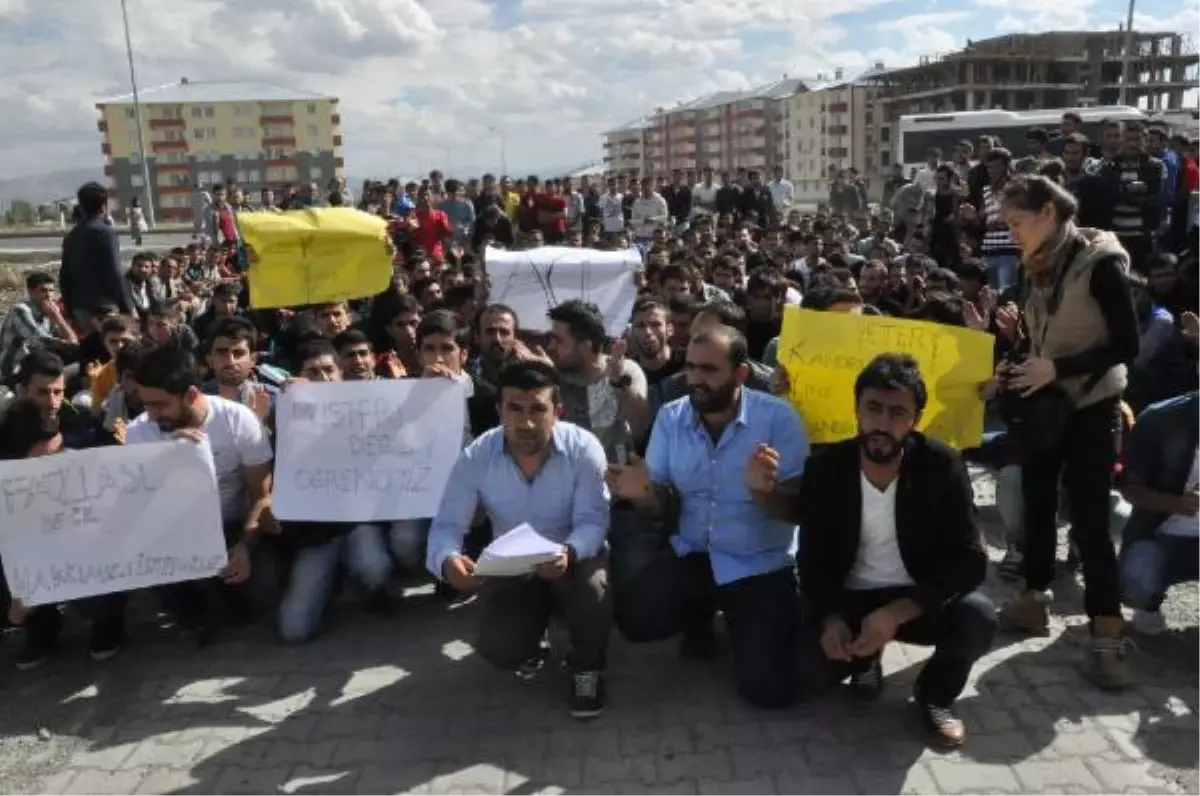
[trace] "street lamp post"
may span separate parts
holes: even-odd
[[[487,131],[498,136],[501,176],[507,175],[508,171],[506,145],[506,134],[504,130],[494,126],[488,126]]]
[[[138,92],[127,10],[126,0],[120,0],[133,101],[135,122],[137,126],[138,145],[142,164],[143,188],[145,199],[144,215],[148,226],[152,228],[155,224],[154,201],[149,163],[147,150],[145,145],[141,111]]]
[[[1127,105],[1127,89],[1130,79],[1130,63],[1132,58],[1133,40],[1133,23],[1136,0],[1129,0],[1122,58],[1121,80],[1119,90],[1119,105]]]

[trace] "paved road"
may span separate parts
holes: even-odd
[[[12,643],[0,655],[0,792],[21,793],[726,793],[1193,793],[1197,791],[1196,591],[1192,586],[1171,592],[1169,637],[1143,642],[1136,660],[1143,685],[1124,695],[1103,695],[1080,679],[1086,636],[1077,592],[1066,582],[1051,639],[1003,641],[980,663],[959,706],[972,734],[965,749],[949,754],[930,751],[920,740],[905,702],[924,651],[892,644],[884,658],[889,681],[881,704],[857,708],[836,694],[776,715],[748,709],[733,697],[727,657],[718,664],[684,664],[669,643],[635,646],[613,642],[609,713],[589,725],[569,720],[564,709],[566,676],[556,670],[527,685],[493,672],[473,656],[467,642],[478,614],[470,604],[451,611],[430,601],[428,587],[412,590],[397,618],[367,619],[351,604],[337,605],[332,632],[307,646],[285,649],[271,644],[264,631],[251,629],[196,654],[165,631],[143,626],[125,653],[104,665],[87,662],[79,638],[64,639],[64,655],[44,670],[20,675],[11,669]]]
[[[56,253],[61,250],[61,237],[33,236],[35,237],[14,237],[0,238],[0,259],[6,253],[52,252]],[[166,233],[154,233],[144,236],[142,247],[150,249],[168,249],[178,246],[183,246],[192,241],[190,233],[170,232]],[[137,248],[127,234],[121,234],[120,244],[123,251],[132,251]]]

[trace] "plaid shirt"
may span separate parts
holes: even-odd
[[[16,369],[25,355],[35,348],[41,340],[55,338],[54,326],[51,320],[39,309],[26,302],[19,302],[11,308],[0,327],[0,378],[7,380],[14,375]]]

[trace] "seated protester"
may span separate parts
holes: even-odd
[[[479,353],[468,365],[468,370],[477,377],[492,384],[496,384],[501,370],[515,359],[515,353],[522,345],[518,339],[519,320],[516,312],[506,305],[493,304],[486,307],[480,312],[475,325],[479,347]]]
[[[737,691],[744,700],[760,708],[775,709],[792,705],[799,693],[797,654],[801,625],[794,564],[796,524],[775,519],[753,501],[742,473],[762,445],[782,452],[778,472],[784,490],[796,494],[808,449],[806,432],[795,410],[783,400],[745,387],[750,372],[747,343],[739,331],[727,326],[709,326],[695,334],[687,350],[686,371],[690,394],[663,407],[656,420],[645,460],[609,467],[608,481],[613,494],[666,519],[678,516],[678,528],[669,543],[631,572],[613,571],[616,622],[623,636],[634,642],[654,641],[680,634],[684,656],[706,659],[715,656],[714,614],[723,611],[732,650]],[[611,535],[615,562],[622,539]]]
[[[1160,610],[1168,588],[1174,584],[1198,580],[1200,524],[1197,515],[1200,505],[1200,451],[1198,447],[1200,394],[1193,392],[1150,406],[1139,415],[1128,439],[1121,492],[1134,508],[1123,530],[1120,554],[1121,589],[1125,604],[1134,608],[1133,624],[1136,630],[1151,635],[1161,633],[1166,626]]]
[[[818,286],[806,293],[800,304],[800,308],[857,315],[868,314],[862,297],[854,288]],[[776,369],[778,365],[778,349],[779,337],[777,336],[768,343],[762,364],[770,369]]]
[[[604,547],[609,518],[609,496],[604,481],[606,461],[603,447],[592,433],[557,418],[561,410],[557,373],[545,362],[516,362],[503,369],[497,385],[503,426],[484,433],[461,453],[453,469],[429,537],[427,564],[429,571],[459,591],[481,590],[480,633],[475,647],[481,657],[501,669],[526,674],[535,673],[542,660],[541,642],[553,611],[564,613],[572,648],[567,659],[574,678],[569,707],[575,717],[594,717],[603,711],[606,698],[603,675],[611,626],[611,610]],[[558,558],[537,568],[536,577],[482,580],[474,575],[475,562],[463,552],[463,540],[481,506],[496,533],[504,533],[525,522],[546,538],[562,544]]]
[[[144,334],[154,344],[165,344],[172,340],[177,340],[178,344],[196,352],[199,347],[199,341],[194,331],[185,323],[179,310],[175,305],[153,298],[143,316]]]
[[[469,355],[470,328],[459,328],[455,314],[445,310],[436,310],[423,317],[417,331],[417,346],[421,361],[422,378],[444,378],[464,383],[466,390],[466,408],[463,441],[464,448],[480,435],[500,425],[496,402],[496,388],[484,381],[473,376],[464,369]],[[425,559],[429,530],[432,519],[410,519],[391,522],[389,530],[389,543],[392,552],[400,566],[410,569],[418,568]]]
[[[47,350],[38,350],[30,353],[21,361],[16,392],[16,398],[31,400],[41,406],[46,415],[56,418],[66,446],[71,449],[83,449],[114,443],[113,437],[103,431],[96,416],[64,400],[65,390],[65,367],[61,357]]]
[[[599,438],[610,461],[624,461],[626,453],[648,432],[650,419],[646,379],[636,362],[625,356],[627,347],[624,340],[617,340],[605,354],[608,341],[604,318],[595,305],[578,300],[570,300],[548,310],[552,328],[547,338],[547,355],[561,375],[559,388],[565,420],[590,431]]]
[[[239,316],[221,317],[210,326],[205,353],[206,363],[213,376],[201,386],[204,393],[240,403],[252,409],[260,419],[265,419],[273,407],[279,391],[274,385],[258,381],[255,374],[256,355],[255,351],[256,333],[255,327],[247,320]]]
[[[731,302],[715,301],[701,305],[696,311],[690,324],[690,331],[693,335],[704,329],[719,325],[728,326],[740,330],[745,326],[746,317],[741,308]],[[684,372],[677,373],[656,383],[650,392],[651,410],[657,415],[659,408],[690,393],[685,366]],[[752,359],[748,361],[749,373],[745,383],[746,388],[771,393],[772,370]],[[681,350],[686,350],[689,342],[686,337]]]
[[[27,300],[15,303],[9,310],[0,324],[0,382],[11,383],[16,366],[28,352],[42,347],[75,355],[79,342],[75,331],[65,317],[57,301],[54,277],[45,272],[35,271],[26,276]]]
[[[348,381],[361,380],[402,378],[406,375],[404,367],[394,353],[386,352],[384,356],[377,359],[369,337],[366,333],[358,329],[346,329],[338,334],[332,339],[337,352],[344,379]]]
[[[239,314],[238,308],[240,289],[239,285],[232,283],[220,283],[214,288],[206,310],[198,316],[191,325],[196,336],[200,339],[205,340],[209,339],[211,325],[220,318],[236,316]]]
[[[835,682],[850,675],[852,688],[861,697],[874,700],[882,689],[881,651],[892,640],[935,647],[918,678],[914,695],[924,723],[941,743],[955,747],[965,740],[965,728],[952,710],[975,661],[989,650],[996,629],[995,606],[977,590],[985,579],[987,559],[975,521],[971,484],[959,453],[917,431],[928,393],[916,361],[904,354],[882,354],[873,359],[856,378],[855,391],[858,437],[827,445],[806,464],[798,502],[785,517],[802,523],[801,545],[797,558],[801,588],[821,632],[820,646]],[[774,483],[770,460],[755,475],[761,489]],[[776,488],[759,498],[781,497]]]
[[[683,367],[685,348],[673,348],[670,342],[674,334],[669,307],[664,301],[656,297],[650,296],[636,299],[632,314],[632,326],[629,336],[631,347],[630,353],[645,375],[648,390],[661,381],[681,371]]]
[[[115,441],[122,442],[127,424],[144,412],[144,407],[137,393],[134,372],[137,362],[141,355],[152,347],[147,341],[134,341],[119,351],[115,360],[119,378],[118,385],[111,391],[101,408],[101,425],[105,432],[114,436]]]
[[[760,361],[769,341],[780,334],[787,289],[787,282],[782,273],[775,267],[763,266],[752,271],[749,275],[745,295],[745,305],[746,321],[744,329],[749,345],[750,359]]]
[[[127,316],[117,315],[106,319],[100,327],[105,347],[111,359],[105,364],[92,367],[92,363],[86,363],[86,374],[90,382],[88,400],[80,406],[84,409],[89,409],[94,413],[99,413],[104,401],[119,380],[114,359],[121,348],[141,337],[137,321]]]
[[[147,411],[126,427],[126,444],[139,444],[174,438],[193,440],[212,460],[220,497],[225,538],[229,551],[229,562],[222,576],[227,586],[242,587],[232,592],[214,589],[211,581],[194,581],[163,587],[180,623],[202,645],[212,640],[217,628],[217,597],[241,597],[236,608],[243,616],[253,608],[244,589],[256,586],[260,596],[271,588],[272,569],[268,546],[260,545],[263,535],[279,533],[269,509],[273,452],[264,425],[251,409],[237,402],[202,393],[199,365],[191,352],[173,345],[155,347],[143,353],[135,365],[134,382]],[[251,558],[254,553],[255,581],[248,583],[252,573]]]
[[[90,313],[90,328],[81,331],[85,335],[81,338],[78,353],[78,360],[81,365],[81,369],[86,370],[91,363],[102,365],[108,363],[112,358],[104,344],[101,328],[103,323],[108,317],[119,315],[118,307],[113,302],[106,302],[93,307]]]
[[[1124,276],[1132,294],[1141,332],[1139,352],[1136,359],[1129,369],[1129,382],[1126,395],[1131,404],[1139,410],[1196,388],[1196,369],[1193,356],[1172,314],[1166,309],[1155,302],[1146,278],[1133,271]]]
[[[299,643],[309,640],[319,631],[324,612],[333,594],[339,566],[344,565],[350,573],[362,583],[367,595],[365,606],[368,613],[390,615],[392,606],[387,586],[393,568],[384,532],[378,523],[288,521],[282,524],[281,542],[294,552],[286,588],[278,609],[278,633],[285,643]],[[332,342],[325,338],[316,338],[300,345],[298,352],[301,377],[312,382],[335,382],[343,379]]]

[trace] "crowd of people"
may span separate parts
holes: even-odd
[[[1061,507],[1082,572],[1092,645],[1087,675],[1103,689],[1133,687],[1123,604],[1144,633],[1162,629],[1159,608],[1170,585],[1197,578],[1197,245],[1186,197],[1196,192],[1195,145],[1136,125],[1105,125],[1099,162],[1082,162],[1083,141],[1067,115],[1060,135],[1031,131],[1028,156],[1018,159],[995,140],[962,143],[948,163],[935,151],[910,183],[897,176],[883,205],[871,205],[859,176],[834,170],[829,204],[805,213],[781,171],[611,176],[602,181],[526,178],[368,182],[357,203],[342,184],[263,194],[257,207],[234,185],[216,186],[200,200],[195,243],[163,253],[140,252],[123,268],[103,186],[88,183],[79,192],[80,219],[65,237],[61,273],[31,272],[27,299],[9,311],[0,336],[0,375],[16,394],[0,418],[0,457],[12,460],[83,448],[182,438],[207,447],[214,463],[230,560],[220,582],[191,581],[155,590],[180,627],[202,645],[235,620],[270,619],[283,642],[301,643],[318,635],[340,583],[358,582],[365,610],[388,616],[395,608],[394,572],[426,569],[446,601],[479,595],[478,655],[501,669],[534,678],[547,661],[546,624],[557,613],[569,630],[570,712],[593,717],[606,707],[606,653],[613,628],[633,643],[678,637],[682,656],[707,661],[728,647],[738,694],[765,710],[791,705],[811,688],[846,681],[861,699],[876,699],[884,685],[880,652],[894,640],[934,647],[913,693],[925,727],[941,744],[961,745],[967,731],[952,706],[997,631],[1047,635]],[[298,381],[447,378],[464,385],[467,419],[462,449],[435,517],[374,523],[279,522],[270,511],[276,397]],[[995,336],[995,376],[978,388],[989,409],[984,446],[959,452],[918,431],[931,390],[916,360],[901,352],[878,355],[858,374],[854,394],[857,436],[811,446],[778,342],[787,305],[819,311],[890,316],[983,330]],[[349,205],[387,219],[396,259],[391,287],[364,299],[269,311],[249,307],[239,214]],[[624,335],[611,339],[598,308],[579,299],[551,306],[534,333],[512,308],[489,301],[486,250],[546,245],[640,250],[639,293]],[[964,459],[994,467],[1012,487],[1000,500],[1010,548],[1001,568],[1022,586],[999,610],[980,591],[988,565]],[[527,578],[477,578],[474,561],[489,539],[525,522],[562,547]],[[31,669],[57,652],[61,607],[28,608],[6,596],[8,618],[24,630],[17,666]],[[92,622],[88,653],[105,660],[125,644],[125,594],[116,592],[70,605]],[[1112,506],[1130,509],[1113,544]]]

